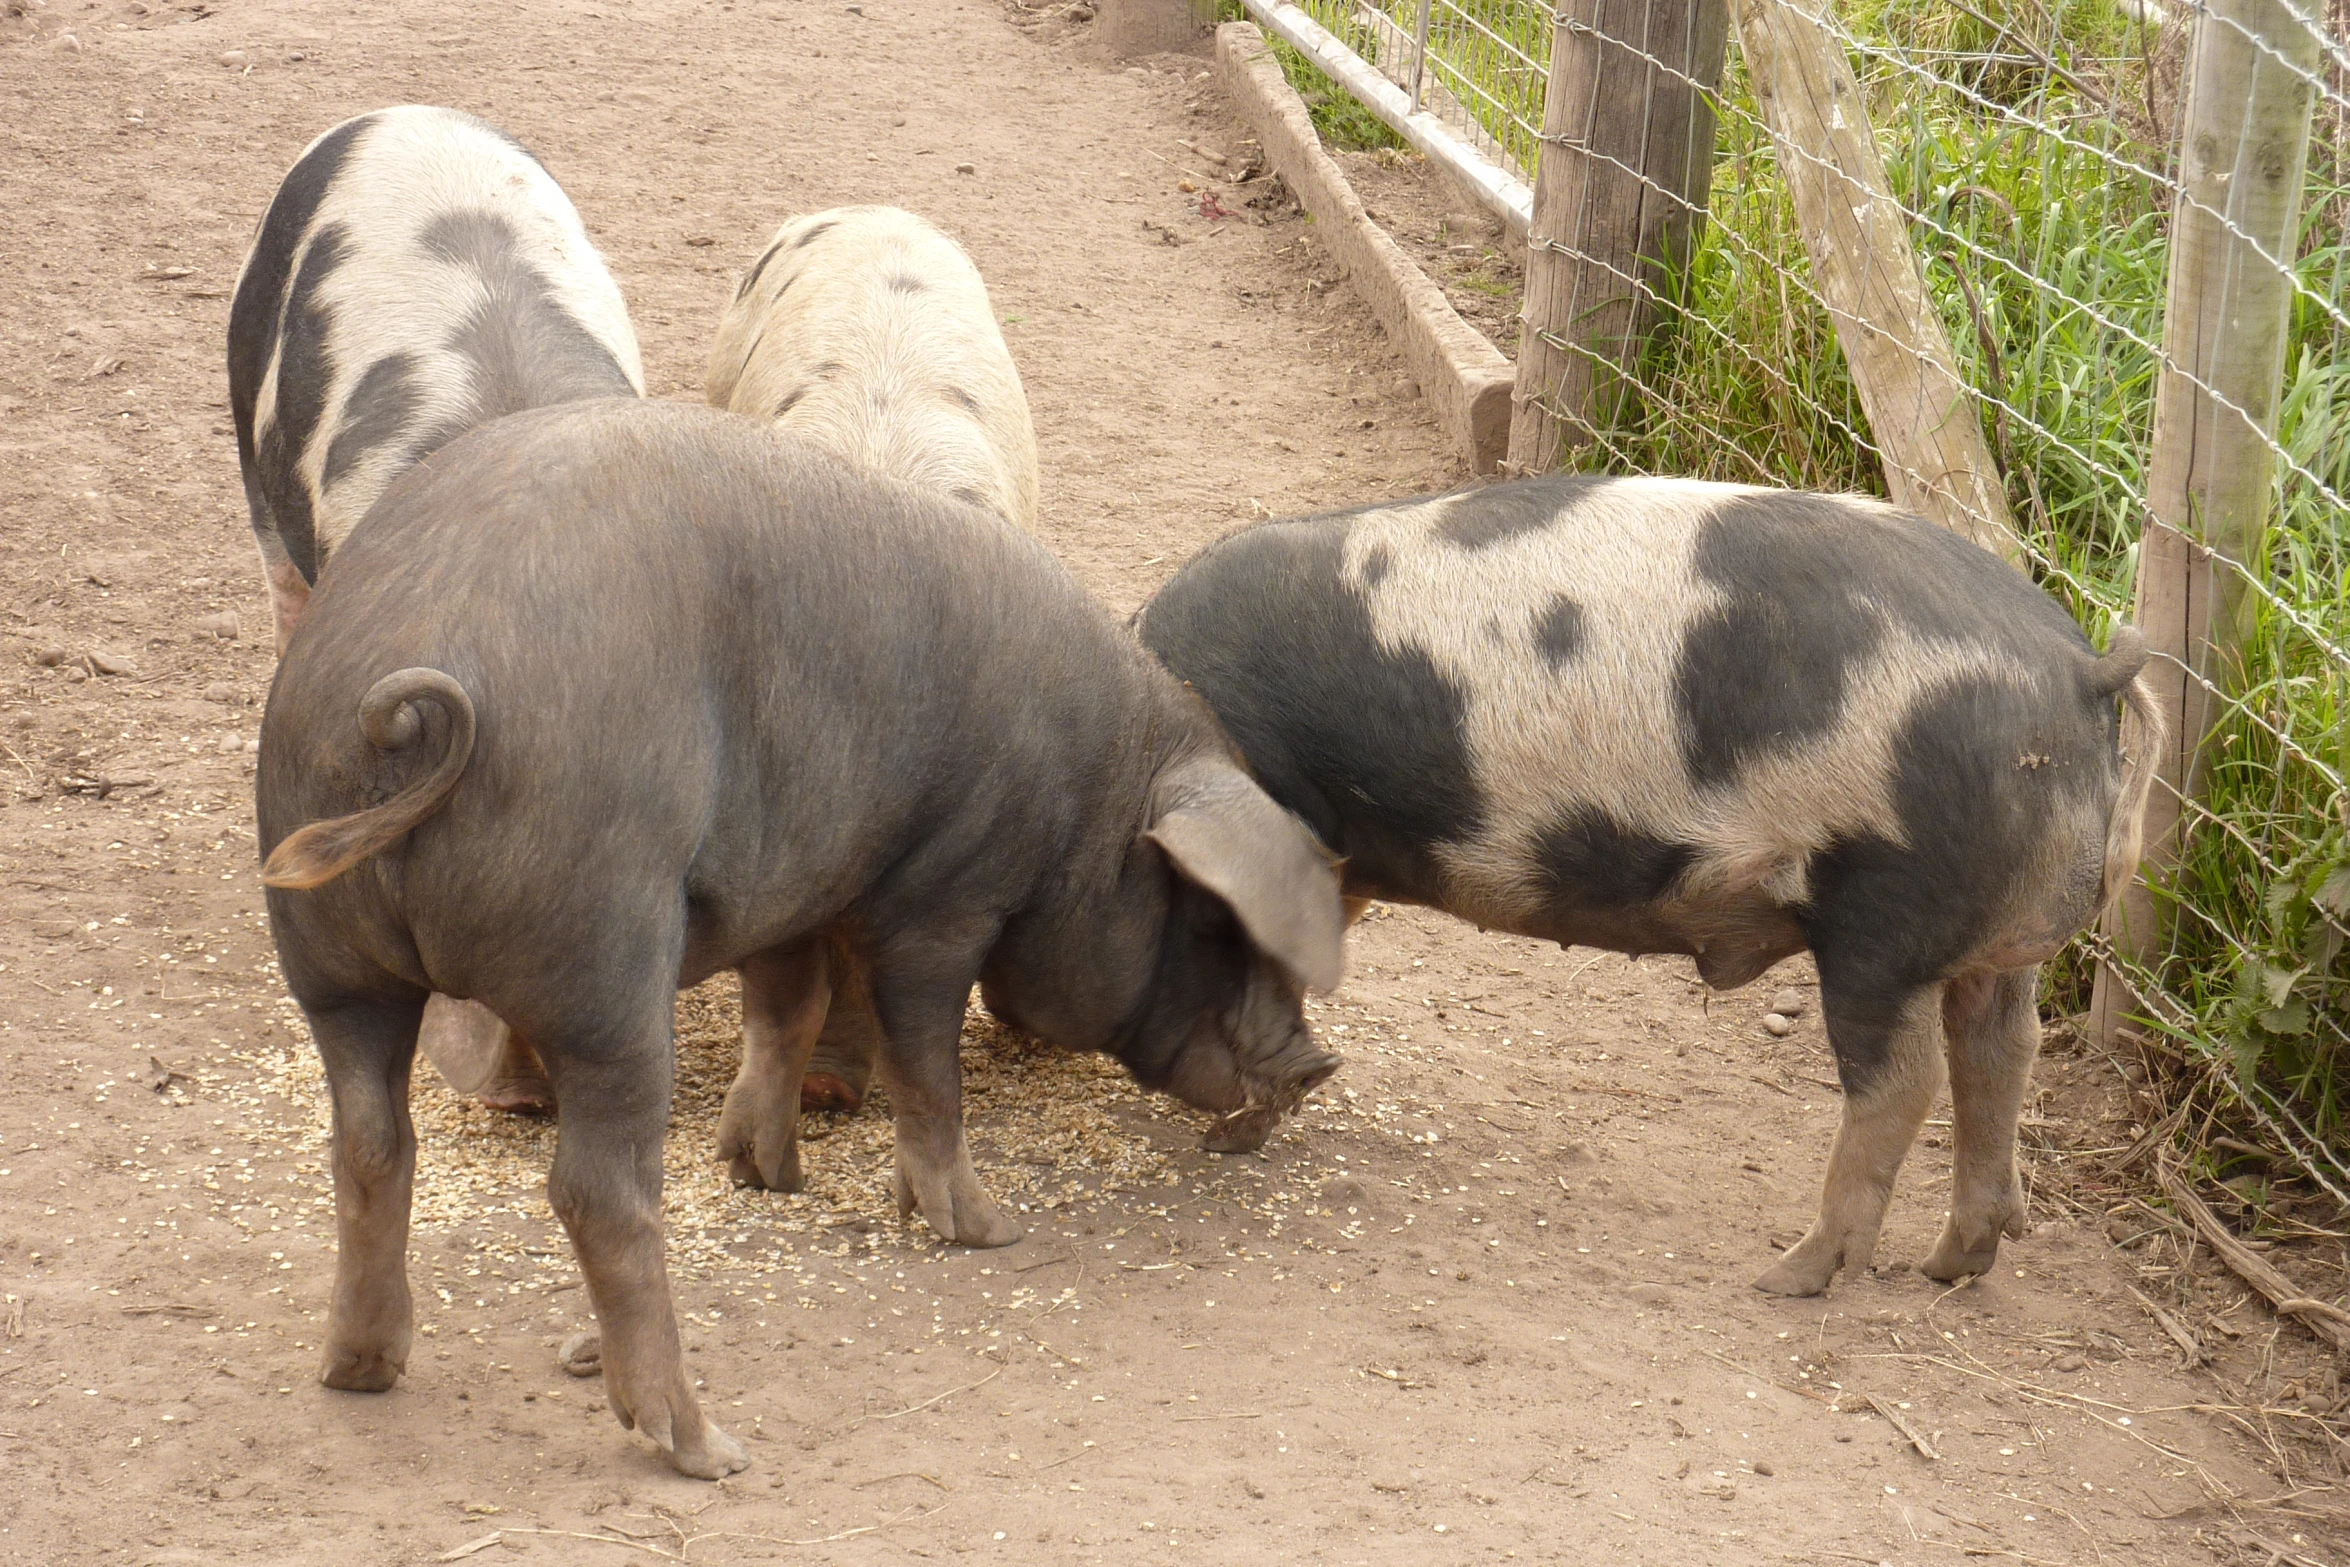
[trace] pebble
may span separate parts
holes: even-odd
[[[1673,1292],[1666,1286],[1655,1283],[1636,1283],[1625,1288],[1623,1293],[1631,1301],[1648,1304],[1668,1304],[1673,1298]]]
[[[1775,1467],[1767,1461],[1757,1460],[1752,1465],[1753,1473],[1759,1476],[1769,1477],[1775,1475]]]
[[[91,672],[98,675],[119,676],[135,674],[135,667],[126,656],[103,649],[92,648],[86,656]]]
[[[62,33],[56,43],[57,52],[69,54],[79,54],[82,50],[82,46],[77,36],[71,32]]]
[[[2086,1366],[2086,1358],[2078,1352],[2068,1352],[2053,1362],[2053,1369],[2062,1372],[2078,1372]]]
[[[197,632],[222,640],[235,640],[241,635],[241,621],[234,609],[200,617],[194,623]]]
[[[1785,1037],[1794,1031],[1795,1024],[1792,1019],[1776,1011],[1764,1015],[1762,1025],[1765,1031],[1774,1037]]]
[[[594,1332],[580,1331],[568,1336],[558,1349],[558,1361],[563,1370],[572,1376],[582,1378],[599,1375],[601,1370],[600,1355],[600,1336]]]
[[[36,658],[36,663],[41,667],[54,668],[65,664],[71,655],[67,649],[53,646],[42,649]]]
[[[225,67],[242,67],[249,61],[246,51],[235,49],[221,51],[217,58],[218,63]]]
[[[955,165],[955,172],[962,175],[976,175],[976,164],[969,162],[963,162]]]
[[[227,705],[235,705],[239,697],[235,687],[225,682],[219,682],[206,687],[202,694],[204,700]]]
[[[221,735],[217,748],[222,755],[240,754],[245,748],[242,738],[232,733]]]
[[[1802,990],[1789,987],[1780,990],[1773,996],[1770,1006],[1770,1010],[1790,1018],[1801,1016],[1808,1006],[1808,998]]]

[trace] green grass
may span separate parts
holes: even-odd
[[[1306,104],[1315,129],[1326,146],[1347,150],[1365,151],[1406,146],[1401,137],[1299,51],[1267,33],[1266,39],[1289,85]],[[1343,23],[1330,29],[1347,45],[1361,53],[1366,46],[1361,28]],[[1217,21],[1251,20],[1240,0],[1219,0]]]

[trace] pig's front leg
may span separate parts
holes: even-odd
[[[932,949],[917,952],[897,951],[874,961],[874,995],[882,1031],[879,1062],[896,1121],[895,1188],[901,1215],[919,1211],[935,1232],[948,1241],[979,1247],[1002,1247],[1020,1238],[1020,1231],[983,1192],[966,1144],[961,1107],[959,1048],[961,1027],[978,964],[972,949]]]
[[[684,1364],[666,1270],[661,1215],[662,1151],[674,1077],[670,995],[665,987],[628,1035],[570,1042],[546,1055],[563,1109],[549,1185],[550,1202],[573,1242],[601,1331],[600,1355],[610,1406],[624,1427],[642,1430],[683,1474],[713,1480],[746,1467],[745,1449],[703,1415]]]
[[[734,1185],[797,1193],[804,1185],[796,1139],[804,1075],[810,1052],[826,1022],[831,989],[828,943],[819,940],[754,955],[739,966],[743,989],[744,1042],[741,1068],[727,1095],[718,1130],[718,1155],[728,1161]]]

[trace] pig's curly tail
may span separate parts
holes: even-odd
[[[476,715],[470,696],[453,677],[435,668],[411,667],[383,677],[368,690],[359,707],[360,730],[368,742],[384,751],[397,751],[416,743],[425,728],[415,704],[426,701],[439,707],[449,722],[448,743],[434,770],[380,805],[347,815],[309,823],[283,839],[269,855],[261,873],[265,886],[301,891],[317,887],[388,848],[441,807],[467,765],[475,741]]]

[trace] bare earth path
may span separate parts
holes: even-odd
[[[1105,62],[1080,26],[978,1],[325,5],[12,0],[0,22],[0,631],[0,1554],[6,1562],[428,1562],[499,1534],[474,1560],[1172,1561],[1939,1562],[2331,1561],[2332,1469],[2283,1477],[2261,1444],[2293,1417],[2225,1411],[2339,1396],[2298,1340],[2208,1276],[2180,1308],[2227,1350],[2218,1371],[2189,1373],[2128,1290],[2138,1259],[2109,1242],[2091,1154],[2130,1141],[2128,1093],[2103,1059],[2055,1053],[2032,1128],[2036,1234],[1958,1292],[1907,1271],[1940,1222],[1949,1155],[1932,1132],[1905,1180],[1876,1273],[1809,1303],[1763,1298],[1747,1282],[1808,1217],[1837,1102],[1816,1022],[1772,1042],[1757,1020],[1795,968],[1709,1006],[1680,963],[1563,953],[1402,910],[1368,920],[1322,1024],[1350,1065],[1263,1159],[1209,1160],[1190,1120],[1084,1065],[1041,1061],[973,1032],[977,1141],[989,1181],[1028,1207],[1029,1239],[989,1255],[941,1249],[886,1210],[884,1122],[870,1112],[811,1145],[812,1192],[794,1199],[727,1193],[710,1166],[713,1089],[729,1065],[724,995],[689,997],[671,1205],[691,1349],[720,1419],[752,1438],[753,1468],[716,1488],[674,1478],[553,1361],[582,1301],[539,1185],[548,1132],[481,1117],[420,1080],[427,1153],[416,1250],[422,1334],[403,1386],[373,1399],[322,1391],[312,1371],[330,1264],[315,1073],[271,967],[251,849],[248,758],[271,662],[225,409],[220,343],[236,264],[280,173],[310,137],[354,111],[405,100],[471,108],[522,136],[568,188],[631,300],[656,396],[698,396],[704,346],[735,270],[786,213],[856,199],[911,205],[962,237],[990,279],[1044,442],[1047,540],[1122,611],[1208,538],[1250,517],[1447,486],[1462,477],[1408,383],[1293,211],[1209,180],[1226,220],[1177,187],[1238,135],[1198,61]],[[1881,1398],[1939,1457],[1925,1459],[1864,1398]],[[127,670],[78,679],[44,650]]]

